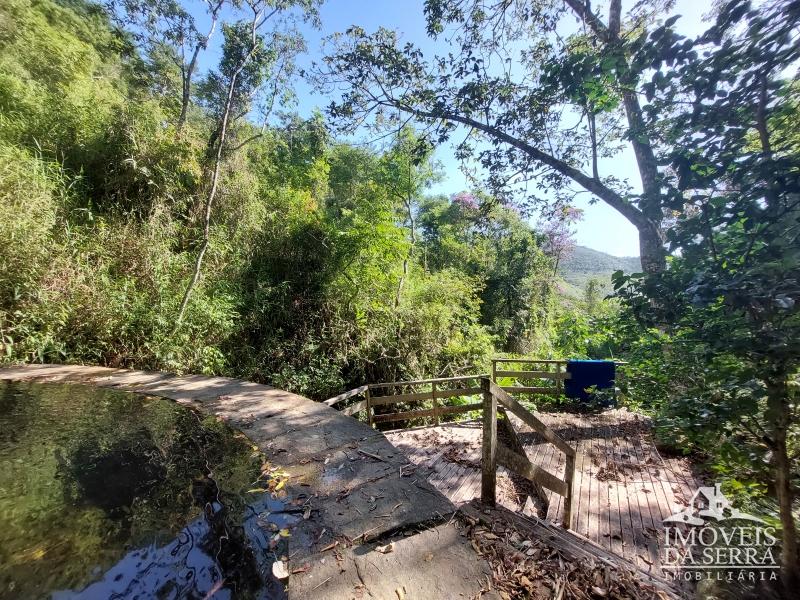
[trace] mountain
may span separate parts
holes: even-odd
[[[621,270],[629,273],[641,271],[640,257],[618,257],[582,246],[576,246],[570,254],[561,260],[559,267],[559,272],[565,284],[565,293],[572,296],[582,296],[585,288],[590,279],[594,278],[600,280],[602,292],[609,293],[613,290],[610,277],[614,271]]]

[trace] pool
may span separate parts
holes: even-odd
[[[272,576],[273,563],[286,555],[288,530],[299,517],[281,488],[281,472],[267,464],[258,449],[243,435],[216,418],[164,399],[76,384],[0,382],[0,598],[267,598],[285,598],[282,584]]]

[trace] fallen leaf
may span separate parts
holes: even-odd
[[[383,554],[387,554],[393,552],[394,548],[394,544],[393,542],[386,545],[376,547],[375,550]]]

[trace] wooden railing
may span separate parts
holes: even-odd
[[[525,385],[501,386],[503,390],[514,393],[544,394],[558,396],[563,394],[564,380],[571,378],[571,374],[566,371],[567,360],[533,359],[514,359],[502,358],[492,360],[492,373],[491,380],[497,384],[499,378],[513,378],[518,381],[533,381],[537,385]]]
[[[489,379],[481,379],[481,385],[483,392],[483,424],[481,501],[493,507],[496,501],[496,486],[497,466],[500,465],[513,472],[532,481],[538,489],[546,488],[564,497],[563,527],[571,528],[574,503],[574,492],[573,487],[576,458],[576,450],[531,412],[526,409],[506,391]],[[565,470],[563,479],[532,463],[525,454],[523,449],[508,447],[498,440],[497,430],[498,424],[498,409],[501,407],[512,413],[537,432],[548,442],[552,444],[566,456]]]
[[[481,502],[494,506],[496,499],[496,472],[499,465],[531,481],[538,495],[546,501],[545,488],[565,497],[563,524],[566,529],[571,527],[574,501],[573,484],[577,451],[507,392],[519,390],[517,386],[502,388],[486,375],[475,375],[410,381],[368,384],[344,393],[325,401],[326,405],[334,407],[350,400],[355,400],[341,409],[342,413],[352,416],[366,410],[368,425],[422,418],[432,418],[437,426],[442,416],[478,411],[483,413],[482,475]],[[512,413],[567,456],[563,480],[529,460],[506,412]],[[565,361],[529,361],[513,359],[499,359],[493,362],[493,376],[539,376],[541,371],[521,371],[497,370],[496,363],[511,362],[565,363]],[[399,412],[376,413],[374,408],[399,404],[430,402],[430,407]],[[452,398],[472,396],[482,394],[482,402],[451,406],[445,402]],[[502,428],[511,448],[498,440],[498,426]],[[498,413],[505,417],[498,420]],[[564,381],[556,377],[553,381]]]
[[[361,396],[363,398],[341,408],[341,413],[352,416],[366,410],[366,420],[368,424],[411,420],[421,418],[432,418],[437,426],[443,416],[461,414],[482,409],[484,403],[478,402],[462,405],[451,405],[447,402],[454,398],[462,398],[482,394],[481,379],[486,379],[486,374],[407,381],[368,384],[344,393],[323,402],[335,408],[348,400]],[[396,412],[376,412],[376,407],[400,404],[417,404],[428,403],[430,407]]]

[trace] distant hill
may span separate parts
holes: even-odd
[[[613,289],[610,278],[613,272],[617,270],[622,270],[626,272],[637,272],[641,271],[640,257],[617,257],[582,246],[576,246],[569,256],[562,259],[559,268],[559,272],[565,284],[565,293],[574,296],[582,296],[586,285],[590,279],[595,278],[600,281],[603,289],[606,293],[610,293]]]

